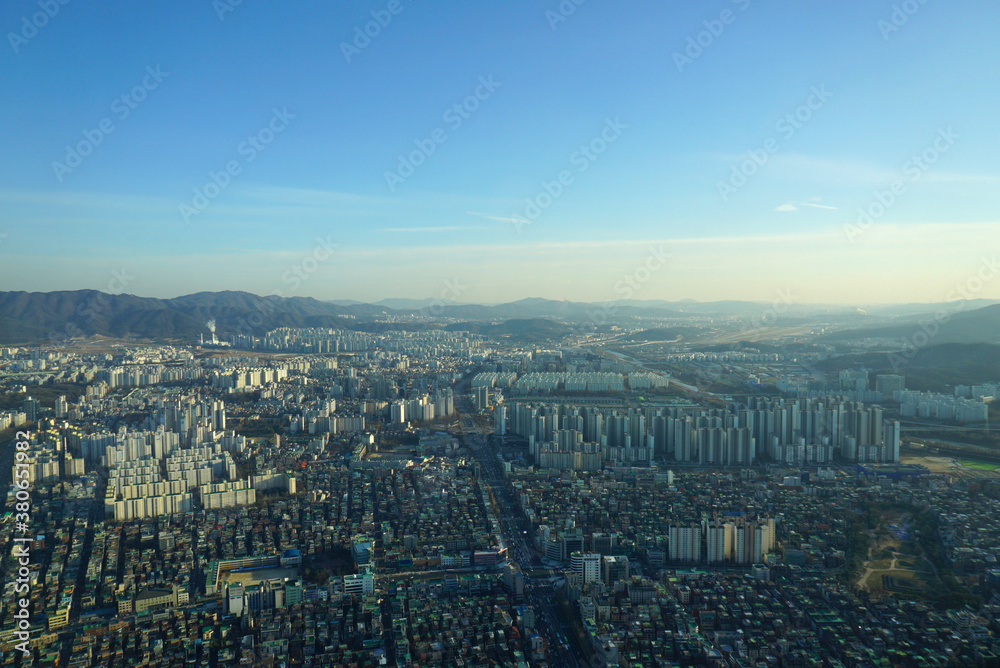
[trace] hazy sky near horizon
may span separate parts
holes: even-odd
[[[499,302],[531,297],[593,301],[616,299],[770,300],[783,293],[803,302],[875,303],[946,300],[991,262],[1000,232],[999,104],[1000,5],[978,1],[909,0],[633,2],[499,0],[483,3],[400,0],[269,3],[246,0],[87,3],[70,0],[11,0],[0,6],[0,134],[0,289],[38,291],[93,288],[161,298],[213,289],[363,301],[403,297]],[[1000,298],[999,278],[983,281],[969,297]]]

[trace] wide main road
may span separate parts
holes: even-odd
[[[566,632],[551,605],[552,592],[531,581],[530,573],[534,568],[530,545],[531,527],[517,501],[513,488],[507,480],[497,453],[489,446],[487,436],[477,430],[463,429],[461,435],[465,444],[477,458],[480,464],[481,481],[488,491],[488,495],[495,504],[497,521],[501,529],[508,552],[507,557],[517,562],[524,576],[526,596],[535,609],[538,629],[548,642],[550,665],[574,668],[580,667],[580,658],[570,648],[566,640]],[[471,425],[474,413],[468,396],[464,393],[455,395],[455,405],[462,425]]]

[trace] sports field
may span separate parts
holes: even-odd
[[[1000,468],[1000,465],[991,463],[972,460],[967,460],[963,459],[958,462],[963,466],[977,470],[988,471],[995,471]]]

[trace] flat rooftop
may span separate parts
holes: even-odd
[[[257,584],[264,581],[274,579],[297,578],[299,575],[298,569],[293,567],[285,568],[264,568],[241,572],[231,571],[220,574],[219,588],[222,589],[226,583],[240,583],[245,587]]]

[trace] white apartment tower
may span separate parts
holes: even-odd
[[[668,532],[669,552],[671,561],[694,562],[700,561],[701,556],[701,529],[698,524],[687,526],[670,526]]]

